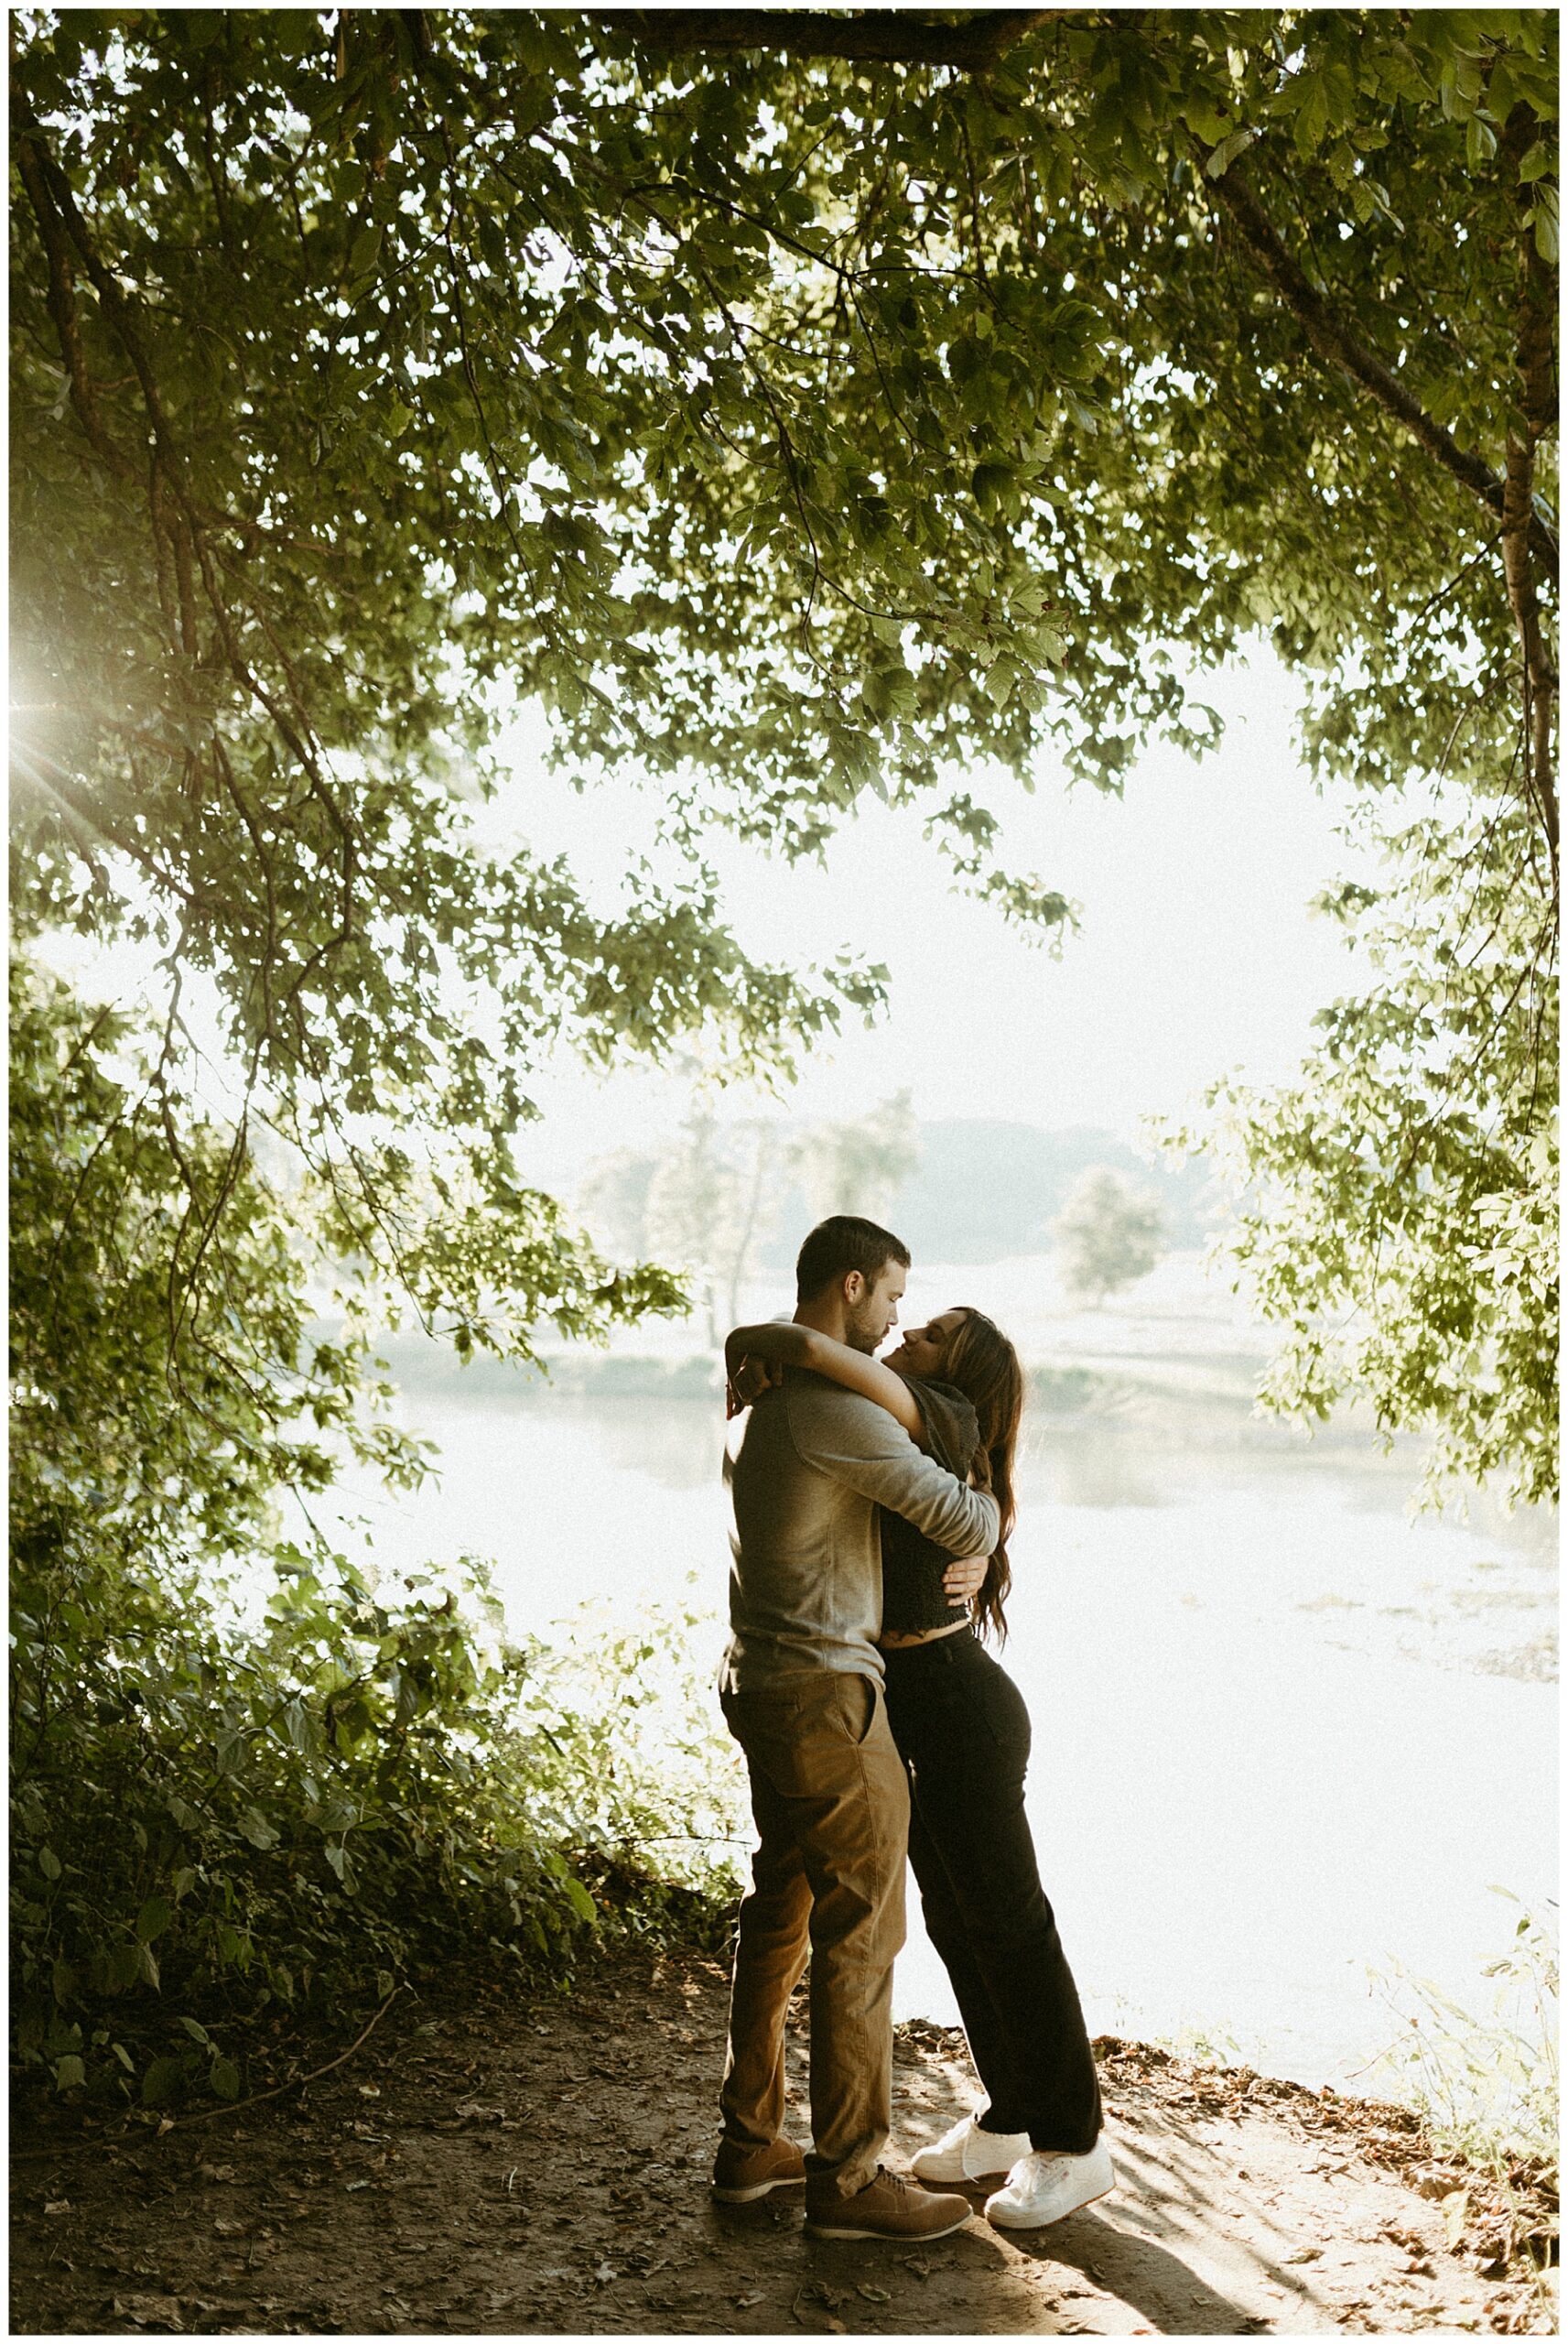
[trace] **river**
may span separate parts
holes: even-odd
[[[1406,1518],[1412,1462],[1344,1436],[1315,1443],[1252,1427],[1159,1428],[1088,1415],[1036,1429],[1022,1448],[1009,1666],[1035,1720],[1028,1801],[1043,1869],[1093,2029],[1211,2045],[1275,2074],[1371,2089],[1365,2071],[1399,2024],[1368,1970],[1399,1964],[1468,2009],[1487,2006],[1480,1970],[1511,1937],[1516,1912],[1492,1891],[1505,1887],[1537,1912],[1556,1889],[1553,1550],[1544,1523]],[[466,1551],[492,1557],[511,1627],[545,1633],[583,1598],[690,1601],[716,1666],[729,1553],[716,1401],[481,1397],[410,1394],[407,1416],[440,1446],[442,1476],[411,1498],[356,1492],[382,1571]],[[912,1900],[910,1941],[898,1968],[899,2014],[956,2020],[951,1994]]]

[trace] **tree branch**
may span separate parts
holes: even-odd
[[[1284,301],[1302,324],[1312,345],[1321,357],[1344,369],[1408,429],[1429,453],[1499,518],[1505,517],[1505,483],[1476,452],[1460,447],[1447,429],[1436,422],[1385,364],[1355,335],[1302,269],[1281,240],[1259,199],[1235,163],[1209,184]],[[1530,548],[1555,569],[1559,551],[1554,535],[1532,510],[1528,531]]]
[[[1558,871],[1559,812],[1552,764],[1552,713],[1558,680],[1541,628],[1536,585],[1529,557],[1529,540],[1533,514],[1534,449],[1530,442],[1510,434],[1508,450],[1502,546],[1505,573],[1524,663],[1524,754],[1526,785],[1540,811],[1550,854],[1554,888]]]
[[[1520,381],[1524,429],[1509,429],[1507,451],[1502,546],[1505,576],[1524,664],[1522,743],[1525,784],[1539,810],[1547,842],[1554,898],[1559,870],[1559,812],[1552,764],[1552,732],[1559,681],[1550,646],[1541,626],[1537,584],[1530,558],[1535,519],[1534,494],[1537,445],[1554,425],[1557,410],[1555,349],[1556,273],[1540,254],[1530,220],[1521,220],[1516,366]],[[1498,168],[1517,178],[1519,163],[1539,126],[1533,109],[1520,102],[1510,112],[1498,151]],[[1519,189],[1520,211],[1526,211],[1531,190]]]
[[[1522,407],[1532,437],[1537,440],[1553,429],[1558,416],[1556,335],[1558,310],[1557,270],[1539,251],[1531,222],[1520,219],[1520,246],[1522,264],[1519,312],[1519,341],[1516,362],[1523,391]],[[1521,101],[1510,111],[1498,148],[1497,163],[1499,173],[1514,177],[1521,215],[1528,211],[1536,190],[1517,180],[1518,167],[1541,126],[1533,108]]]
[[[977,74],[988,71],[1036,26],[1070,13],[1063,10],[1000,9],[978,12],[958,25],[925,22],[898,7],[839,17],[801,9],[589,11],[589,22],[628,31],[640,46],[665,54],[766,50],[804,59],[836,59],[872,63],[935,65]]]
[[[132,469],[128,456],[116,445],[103,422],[81,337],[75,298],[75,279],[64,228],[48,186],[38,148],[24,128],[14,139],[14,150],[19,174],[36,218],[47,258],[49,272],[49,306],[68,372],[71,401],[90,444],[113,472],[123,475]]]

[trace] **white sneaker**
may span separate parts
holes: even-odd
[[[972,2115],[958,2122],[938,2141],[917,2151],[911,2160],[911,2171],[919,2181],[960,2187],[1007,2172],[1022,2158],[1029,2154],[1031,2146],[1028,2134],[1001,2134],[984,2131]]]
[[[1091,2151],[1084,2154],[1030,2151],[1013,2165],[1004,2187],[988,2198],[984,2211],[995,2226],[1010,2229],[1034,2229],[1055,2223],[1087,2204],[1112,2192],[1117,2183],[1109,2151],[1102,2135]]]

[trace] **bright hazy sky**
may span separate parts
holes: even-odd
[[[1217,1074],[1238,1066],[1257,1081],[1288,1077],[1310,1045],[1312,1014],[1357,981],[1338,925],[1309,913],[1310,898],[1341,873],[1365,868],[1364,854],[1336,834],[1349,796],[1320,796],[1302,770],[1292,739],[1295,690],[1266,650],[1201,685],[1227,722],[1224,747],[1202,764],[1157,748],[1130,775],[1121,799],[1105,798],[1043,765],[1033,797],[1004,778],[971,782],[974,795],[1003,819],[1004,864],[1029,869],[1081,906],[1081,926],[1057,959],[955,890],[948,865],[922,837],[919,816],[892,814],[871,798],[829,851],[827,866],[789,865],[721,838],[711,846],[731,921],[747,949],[770,958],[826,960],[845,945],[889,967],[890,1014],[870,1033],[856,1023],[817,1049],[782,1112],[809,1119],[856,1114],[907,1087],[919,1118],[997,1117],[1052,1128],[1091,1123],[1131,1136],[1145,1112],[1179,1110]],[[510,736],[514,782],[480,818],[486,834],[565,853],[600,906],[610,908],[631,855],[654,838],[654,802],[618,784],[579,796],[541,765],[539,720],[529,717]],[[568,1178],[585,1156],[675,1127],[690,1098],[690,1079],[637,1071],[601,1080],[566,1065],[532,1084],[546,1121],[524,1139],[524,1159],[539,1177]]]

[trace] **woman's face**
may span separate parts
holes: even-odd
[[[885,1363],[913,1375],[938,1376],[950,1340],[963,1320],[965,1312],[956,1308],[936,1316],[923,1326],[905,1329],[898,1348],[887,1355]]]

